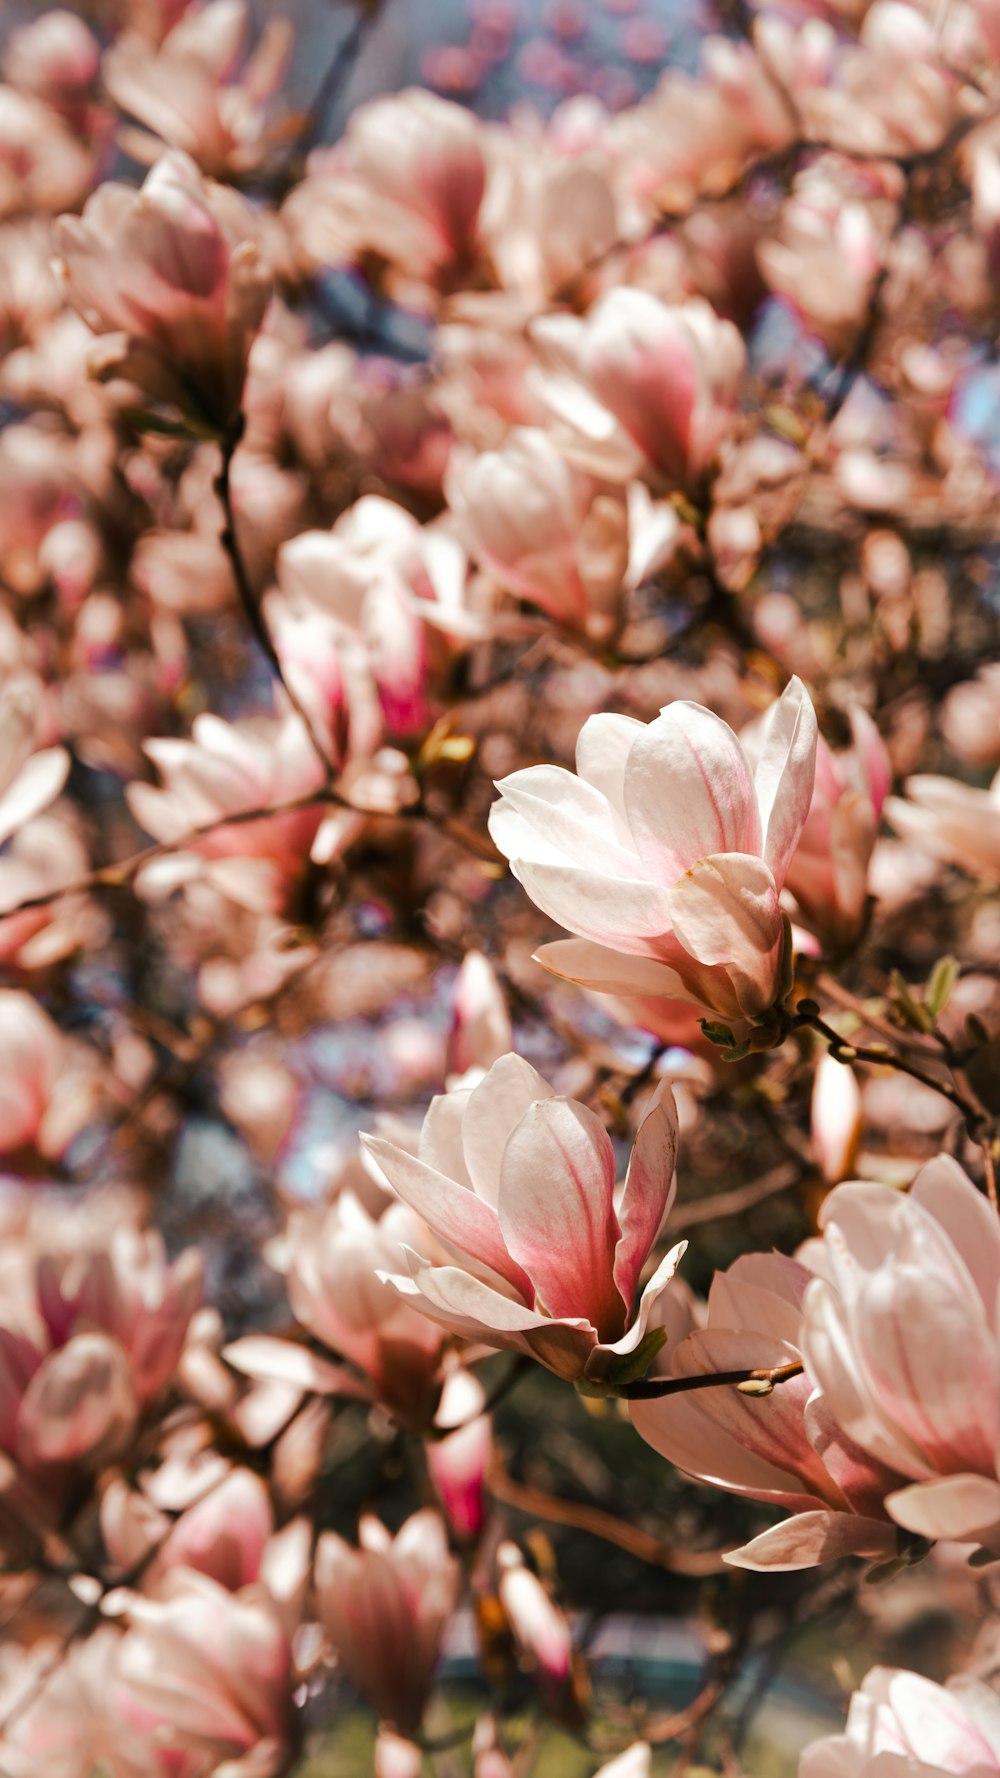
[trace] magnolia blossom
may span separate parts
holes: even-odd
[[[757,255],[761,273],[771,289],[790,300],[809,329],[821,337],[833,351],[844,351],[864,318],[872,286],[879,272],[882,254],[880,230],[873,210],[861,192],[846,187],[841,167],[832,157],[823,157],[797,176],[791,197],[782,205],[779,237],[761,241]]]
[[[63,788],[69,771],[69,755],[62,746],[35,751],[40,688],[29,675],[11,677],[0,695],[0,842],[6,840],[49,805]]]
[[[82,217],[62,216],[54,227],[60,267],[70,300],[96,332],[111,336],[93,355],[101,375],[126,377],[155,400],[167,401],[212,430],[228,428],[239,409],[250,345],[266,308],[271,284],[261,265],[252,211],[233,190],[205,182],[188,156],[175,151],[162,156],[139,189],[105,182],[87,202]]]
[[[168,738],[147,741],[145,751],[162,776],[162,789],[137,783],[126,786],[126,799],[136,820],[157,839],[173,847],[196,829],[223,822],[211,832],[191,839],[190,847],[146,868],[140,881],[153,896],[201,872],[200,860],[211,860],[207,875],[234,900],[267,911],[278,911],[287,899],[308,858],[323,816],[320,800],[298,810],[225,825],[226,816],[273,807],[307,796],[322,786],[325,772],[300,716],[291,713],[280,719],[249,719],[234,725],[207,713],[194,718],[191,740]]]
[[[209,4],[187,11],[155,49],[135,30],[123,33],[105,55],[102,72],[109,92],[118,105],[149,127],[153,136],[134,130],[127,131],[128,150],[144,161],[154,160],[164,142],[189,154],[208,174],[245,173],[263,160],[277,135],[267,128],[266,110],[284,78],[293,41],[289,21],[272,17],[266,22],[259,44],[236,79],[247,27],[248,0],[210,0]]]
[[[345,156],[357,175],[380,198],[390,200],[418,225],[423,237],[421,245],[432,265],[467,260],[474,246],[477,220],[487,182],[482,127],[467,109],[420,90],[410,89],[360,106],[351,117],[345,136]]]
[[[899,1539],[882,1506],[885,1494],[898,1480],[898,1474],[864,1453],[840,1427],[808,1374],[800,1374],[782,1382],[766,1397],[747,1396],[734,1387],[715,1386],[630,1404],[632,1422],[644,1440],[686,1473],[737,1494],[793,1509],[795,1516],[726,1557],[732,1564],[749,1568],[797,1569],[850,1554],[892,1558]],[[712,1281],[706,1325],[669,1342],[660,1372],[676,1378],[736,1370],[781,1367],[802,1360],[802,1300],[812,1275],[803,1265],[778,1253],[745,1255]]]
[[[817,747],[815,784],[809,811],[785,878],[785,887],[795,899],[799,918],[832,944],[850,943],[857,938],[863,922],[867,895],[869,862],[874,849],[882,807],[891,779],[891,766],[886,749],[871,718],[856,706],[851,713],[853,749],[835,755],[820,736]]]
[[[449,1076],[460,1077],[475,1069],[477,1079],[513,1047],[513,1029],[505,998],[493,967],[483,953],[471,949],[464,957],[454,985],[452,1003],[452,1020],[447,1049],[447,1070]]]
[[[739,332],[700,298],[672,307],[645,290],[619,286],[603,296],[583,322],[563,315],[544,319],[534,329],[546,372],[538,387],[555,414],[586,441],[596,468],[604,457],[610,470],[647,463],[668,485],[696,492],[733,423],[746,354]]]
[[[176,1368],[201,1291],[201,1257],[191,1248],[170,1265],[158,1234],[121,1228],[104,1247],[63,1260],[44,1254],[35,1262],[31,1305],[9,1301],[0,1328],[0,1450],[13,1460],[21,1477],[17,1493],[29,1518],[46,1517],[59,1508],[80,1465],[85,1469],[123,1454],[134,1436],[141,1415],[166,1388]]]
[[[288,1632],[267,1594],[253,1586],[231,1593],[204,1575],[179,1567],[166,1576],[159,1599],[132,1598],[129,1610],[131,1625],[117,1652],[108,1699],[110,1712],[121,1719],[129,1736],[139,1737],[149,1763],[139,1768],[157,1778],[204,1778],[216,1770],[240,1778],[278,1778],[286,1769],[291,1750],[291,1654]]]
[[[493,1449],[492,1426],[486,1407],[486,1393],[478,1379],[468,1370],[453,1367],[446,1379],[435,1424],[435,1432],[447,1434],[429,1439],[424,1446],[428,1469],[454,1534],[460,1538],[476,1537],[482,1531],[486,1520],[486,1481]]]
[[[31,995],[16,990],[2,989],[0,993],[0,1154],[10,1155],[32,1147],[49,1158],[60,1154],[78,1132],[92,1110],[98,1076],[86,1051],[76,1049]]]
[[[532,1067],[513,1054],[498,1061],[480,1083],[436,1098],[427,1112],[416,1157],[382,1138],[363,1137],[365,1148],[392,1189],[421,1216],[454,1257],[453,1264],[436,1263],[406,1249],[408,1273],[384,1274],[406,1302],[460,1335],[531,1355],[565,1378],[600,1377],[628,1363],[644,1340],[661,1293],[676,1269],[684,1244],[674,1247],[649,1280],[633,1313],[639,1277],[672,1201],[677,1138],[676,1110],[668,1087],[662,1085],[640,1126],[624,1186],[616,1195],[614,1151],[609,1135],[595,1114],[573,1100],[557,1097]]]
[[[783,960],[783,929],[779,895],[809,810],[815,772],[816,722],[809,696],[796,678],[766,716],[756,773],[731,728],[708,709],[686,702],[671,703],[649,726],[619,714],[589,717],[577,742],[577,777],[557,766],[531,767],[502,780],[489,823],[494,840],[536,905],[579,937],[542,947],[538,959],[555,972],[596,990],[630,998],[686,1000],[728,1018],[756,1018],[770,1008],[778,994]]]
[[[921,1536],[977,1542],[1000,1554],[1000,1386],[997,1304],[1000,1287],[1000,1222],[955,1161],[943,1155],[922,1168],[906,1196],[874,1184],[847,1183],[827,1197],[820,1217],[825,1239],[806,1255],[820,1275],[805,1297],[802,1349],[807,1368],[837,1425],[863,1452],[910,1483],[887,1493],[884,1507],[899,1526]]]
[[[940,1774],[963,1778],[989,1778],[1000,1772],[1000,1701],[992,1688],[971,1678],[951,1679],[945,1687],[908,1670],[876,1667],[871,1669],[851,1699],[845,1733],[811,1742],[802,1752],[798,1778],[874,1778],[889,1773]]]
[[[853,1069],[825,1051],[817,1062],[811,1099],[811,1139],[823,1178],[834,1185],[851,1175],[861,1133],[861,1091]]]
[[[403,1265],[409,1251],[430,1252],[436,1247],[419,1218],[403,1204],[393,1204],[375,1221],[352,1191],[344,1190],[330,1205],[293,1212],[276,1256],[285,1273],[290,1304],[297,1320],[325,1345],[349,1360],[364,1376],[373,1395],[406,1423],[422,1427],[433,1417],[440,1393],[441,1334],[382,1281],[385,1273]],[[251,1336],[226,1349],[230,1362],[257,1375],[282,1372],[283,1363],[294,1363],[294,1350],[277,1341]]]
[[[572,1717],[574,1656],[570,1627],[565,1615],[552,1600],[539,1579],[525,1563],[519,1549],[513,1543],[504,1542],[497,1551],[497,1590],[500,1603],[520,1654],[534,1672],[543,1701],[552,1714]]]
[[[428,1508],[412,1515],[393,1539],[379,1520],[369,1515],[360,1520],[357,1550],[331,1531],[318,1540],[315,1565],[316,1603],[319,1617],[333,1644],[344,1672],[384,1719],[406,1736],[418,1728],[432,1683],[444,1629],[457,1603],[461,1575],[457,1561],[449,1555],[444,1524],[439,1514]]]
[[[473,554],[502,584],[555,620],[604,638],[616,627],[617,605],[628,563],[628,512],[624,494],[571,464],[542,429],[514,429],[501,449],[452,466],[446,485],[450,503],[462,526]]]
[[[996,774],[989,789],[979,789],[943,776],[921,774],[906,780],[906,799],[891,797],[885,805],[885,814],[901,837],[910,839],[944,862],[951,863],[988,882],[1000,882],[1000,773]]]

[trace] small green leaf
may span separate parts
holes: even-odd
[[[958,980],[960,972],[960,966],[955,956],[947,955],[937,961],[928,979],[925,995],[926,1006],[935,1019],[946,1009]]]
[[[653,1360],[666,1341],[667,1333],[664,1327],[648,1330],[633,1352],[614,1359],[607,1372],[607,1381],[616,1386],[633,1382],[644,1376]]]
[[[930,1034],[933,1029],[933,1019],[926,1006],[916,1000],[910,988],[898,970],[894,969],[891,973],[891,980],[895,1007],[909,1027],[924,1034]]]
[[[732,1049],[736,1047],[735,1035],[730,1027],[722,1022],[703,1019],[698,1019],[701,1029],[706,1039],[715,1045]]]

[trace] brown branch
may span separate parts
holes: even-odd
[[[724,1371],[669,1378],[650,1378],[616,1386],[614,1392],[618,1397],[628,1400],[654,1400],[703,1389],[733,1385],[750,1396],[768,1396],[775,1387],[802,1374],[804,1368],[801,1359],[773,1367]]]
[[[723,1557],[736,1545],[727,1545],[725,1550],[694,1552],[681,1549],[654,1535],[625,1522],[606,1510],[583,1503],[567,1501],[535,1487],[513,1479],[496,1456],[488,1477],[488,1488],[494,1498],[530,1516],[581,1531],[615,1545],[645,1563],[681,1574],[700,1576],[726,1571]]]

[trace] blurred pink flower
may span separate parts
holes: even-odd
[[[104,1246],[64,1259],[42,1253],[34,1263],[33,1302],[11,1310],[9,1322],[0,1326],[0,1449],[13,1459],[21,1479],[14,1490],[30,1520],[57,1513],[79,1472],[124,1454],[144,1413],[171,1381],[201,1294],[201,1257],[191,1248],[170,1265],[158,1234],[121,1228]]]
[[[861,1094],[856,1075],[851,1067],[838,1061],[830,1052],[824,1052],[817,1062],[811,1098],[811,1137],[813,1147],[824,1181],[834,1185],[851,1175],[860,1138],[862,1121]]]
[[[405,1300],[454,1333],[530,1355],[565,1378],[600,1377],[629,1360],[656,1324],[650,1320],[682,1254],[683,1244],[673,1248],[650,1278],[634,1311],[638,1280],[673,1198],[677,1124],[672,1094],[662,1085],[639,1128],[624,1188],[616,1195],[614,1149],[597,1115],[573,1100],[557,1097],[531,1066],[512,1054],[495,1063],[480,1084],[435,1098],[425,1118],[417,1157],[377,1137],[363,1136],[364,1147],[392,1189],[421,1216],[455,1259],[450,1265],[404,1252],[409,1275],[382,1272]],[[545,1195],[538,1194],[538,1178],[546,1179]]]
[[[31,676],[14,674],[9,678],[0,693],[0,843],[15,833],[50,804],[63,788],[69,772],[69,754],[60,746],[34,751],[39,725],[40,686]]]
[[[916,1535],[980,1543],[1000,1554],[1000,1481],[996,1462],[1000,1439],[1000,1346],[996,1322],[1000,1279],[1000,1224],[988,1203],[952,1158],[942,1155],[922,1168],[905,1196],[879,1184],[851,1183],[839,1186],[825,1201],[820,1218],[825,1240],[808,1251],[808,1260],[820,1274],[805,1297],[802,1348],[807,1367],[837,1425],[871,1460],[891,1468],[911,1484],[887,1493],[884,1506],[895,1522]]]
[[[883,805],[893,774],[887,751],[871,718],[856,706],[851,711],[853,748],[835,755],[820,736],[817,746],[815,783],[809,811],[785,878],[785,887],[796,900],[799,920],[835,948],[856,941],[864,924],[868,887],[868,867],[875,844]]]
[[[95,332],[109,337],[92,350],[91,361],[100,377],[125,377],[154,399],[176,405],[192,422],[213,431],[226,431],[239,411],[250,346],[270,297],[270,281],[262,266],[253,211],[235,191],[206,182],[188,156],[176,151],[162,155],[139,191],[113,182],[102,184],[86,204],[82,217],[62,216],[55,225],[54,237],[68,297]]]
[[[457,1603],[460,1586],[460,1565],[449,1555],[445,1526],[438,1512],[426,1508],[412,1515],[393,1538],[377,1518],[367,1515],[359,1523],[359,1546],[356,1550],[331,1531],[318,1538],[315,1566],[315,1587],[318,1615],[337,1653],[342,1670],[384,1720],[405,1735],[412,1734],[420,1724],[438,1660],[443,1632]]]
[[[108,1714],[121,1720],[127,1735],[140,1739],[151,1778],[205,1778],[216,1770],[236,1778],[277,1778],[286,1770],[291,1751],[291,1656],[288,1632],[268,1596],[258,1587],[231,1593],[206,1576],[178,1567],[165,1578],[160,1599],[131,1598],[129,1609],[130,1625],[118,1648],[107,1699]]]
[[[618,604],[629,560],[628,515],[624,493],[573,466],[542,429],[514,429],[499,450],[461,460],[453,457],[445,489],[471,553],[509,590],[543,610],[550,618],[597,638],[607,638],[619,623]]]
[[[424,232],[424,249],[432,265],[466,265],[474,249],[478,216],[487,182],[483,127],[468,109],[418,89],[409,89],[362,105],[354,112],[344,137],[344,156],[357,175],[378,197],[390,200],[418,220]]]
[[[688,1000],[725,1018],[758,1017],[774,1003],[782,971],[783,931],[779,894],[808,812],[815,772],[816,726],[812,703],[796,678],[765,718],[763,745],[755,775],[737,738],[725,722],[699,705],[678,700],[647,726],[627,716],[604,714],[587,719],[577,743],[577,776],[553,766],[532,767],[502,779],[489,824],[493,839],[536,906],[579,936],[542,947],[537,957],[556,973],[590,988],[620,996]]]
[[[50,1159],[59,1155],[75,1137],[94,1109],[100,1078],[96,1065],[90,1065],[89,1052],[67,1040],[33,996],[17,990],[0,989],[0,1154],[10,1155],[29,1148]]]
[[[578,435],[597,474],[604,458],[608,475],[627,475],[646,461],[667,486],[697,493],[734,421],[746,359],[742,338],[733,323],[720,319],[703,298],[670,307],[648,291],[620,285],[603,296],[583,322],[567,316],[545,317],[533,331],[542,353],[544,372],[538,388],[555,415]]]
[[[845,1733],[813,1741],[801,1752],[798,1778],[876,1778],[876,1774],[908,1771],[952,1775],[956,1778],[987,1778],[1000,1772],[1000,1703],[993,1688],[971,1678],[952,1679],[945,1687],[908,1670],[874,1667],[851,1697]]]
[[[909,778],[905,784],[906,798],[890,797],[885,804],[885,815],[902,838],[911,840],[934,856],[988,882],[1000,882],[1000,772],[987,790],[976,788],[949,777],[923,774]]]
[[[478,1536],[486,1523],[485,1491],[493,1448],[492,1423],[489,1413],[485,1411],[486,1393],[477,1377],[468,1370],[453,1368],[447,1374],[435,1423],[436,1437],[427,1438],[425,1449],[428,1470],[453,1531],[457,1538],[468,1539]],[[448,1426],[457,1429],[447,1434]]]
[[[403,1302],[380,1275],[401,1268],[407,1251],[432,1252],[436,1249],[417,1216],[403,1204],[391,1204],[378,1221],[372,1218],[351,1191],[342,1191],[331,1205],[293,1212],[278,1251],[286,1281],[290,1305],[297,1320],[328,1347],[350,1361],[364,1375],[374,1396],[412,1425],[426,1425],[436,1408],[440,1394],[441,1331]]]
[[[234,814],[279,806],[320,790],[325,773],[300,716],[291,713],[276,719],[259,718],[230,723],[206,713],[192,722],[192,739],[162,738],[146,742],[145,751],[161,775],[162,788],[136,783],[126,786],[126,798],[135,820],[156,839],[173,848],[195,830]],[[307,862],[324,813],[320,797],[315,803],[289,812],[221,826],[146,867],[140,878],[141,889],[152,896],[192,877],[204,873],[235,900],[265,912],[282,910]],[[259,870],[249,869],[247,861],[259,861]]]
[[[137,30],[125,31],[105,54],[102,71],[107,90],[118,106],[147,126],[153,135],[129,127],[120,133],[129,153],[148,164],[161,152],[163,142],[190,155],[207,174],[222,175],[252,171],[281,139],[281,122],[275,128],[267,114],[286,74],[292,47],[292,28],[289,20],[274,16],[266,22],[257,45],[237,78],[248,24],[248,0],[210,0],[208,4],[189,8],[155,48]]]
[[[501,1605],[519,1652],[533,1670],[544,1705],[553,1715],[574,1720],[577,1714],[573,1698],[574,1652],[569,1624],[565,1615],[556,1605],[536,1575],[525,1563],[519,1549],[510,1541],[499,1546],[496,1558],[498,1574],[497,1589]]]
[[[461,1077],[475,1070],[477,1078],[513,1048],[512,1025],[504,994],[492,965],[482,952],[471,950],[465,954],[453,988],[452,1021],[447,1050],[447,1071],[449,1076]]]

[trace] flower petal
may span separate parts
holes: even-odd
[[[694,703],[679,700],[667,706],[633,743],[625,767],[624,798],[629,826],[646,870],[656,881],[671,884],[699,859],[716,853],[759,853],[761,837],[752,774],[744,750],[730,727],[714,713]]]
[[[421,1217],[439,1238],[505,1279],[530,1302],[532,1298],[531,1281],[512,1258],[504,1242],[496,1212],[477,1195],[386,1140],[362,1134],[361,1143],[384,1176],[390,1188]]]
[[[532,1104],[511,1135],[503,1152],[498,1210],[500,1225],[509,1252],[531,1277],[537,1299],[553,1317],[586,1316],[603,1339],[615,1339],[623,1332],[626,1307],[613,1281],[614,1255],[621,1231],[614,1210],[615,1162],[612,1142],[599,1118],[587,1108],[569,1099],[555,1098]]]
[[[809,811],[815,776],[818,731],[814,709],[803,683],[794,676],[779,700],[769,709],[763,724],[763,745],[754,780],[764,838],[763,853],[780,889]]]
[[[893,1525],[848,1514],[823,1511],[811,1511],[799,1514],[761,1534],[739,1549],[725,1554],[723,1559],[728,1565],[756,1571],[792,1571],[855,1555],[888,1559],[896,1556],[898,1541]]]
[[[618,1218],[622,1233],[615,1253],[614,1279],[627,1310],[631,1309],[640,1273],[673,1200],[678,1138],[677,1109],[669,1082],[661,1082],[637,1132],[618,1209]]]

